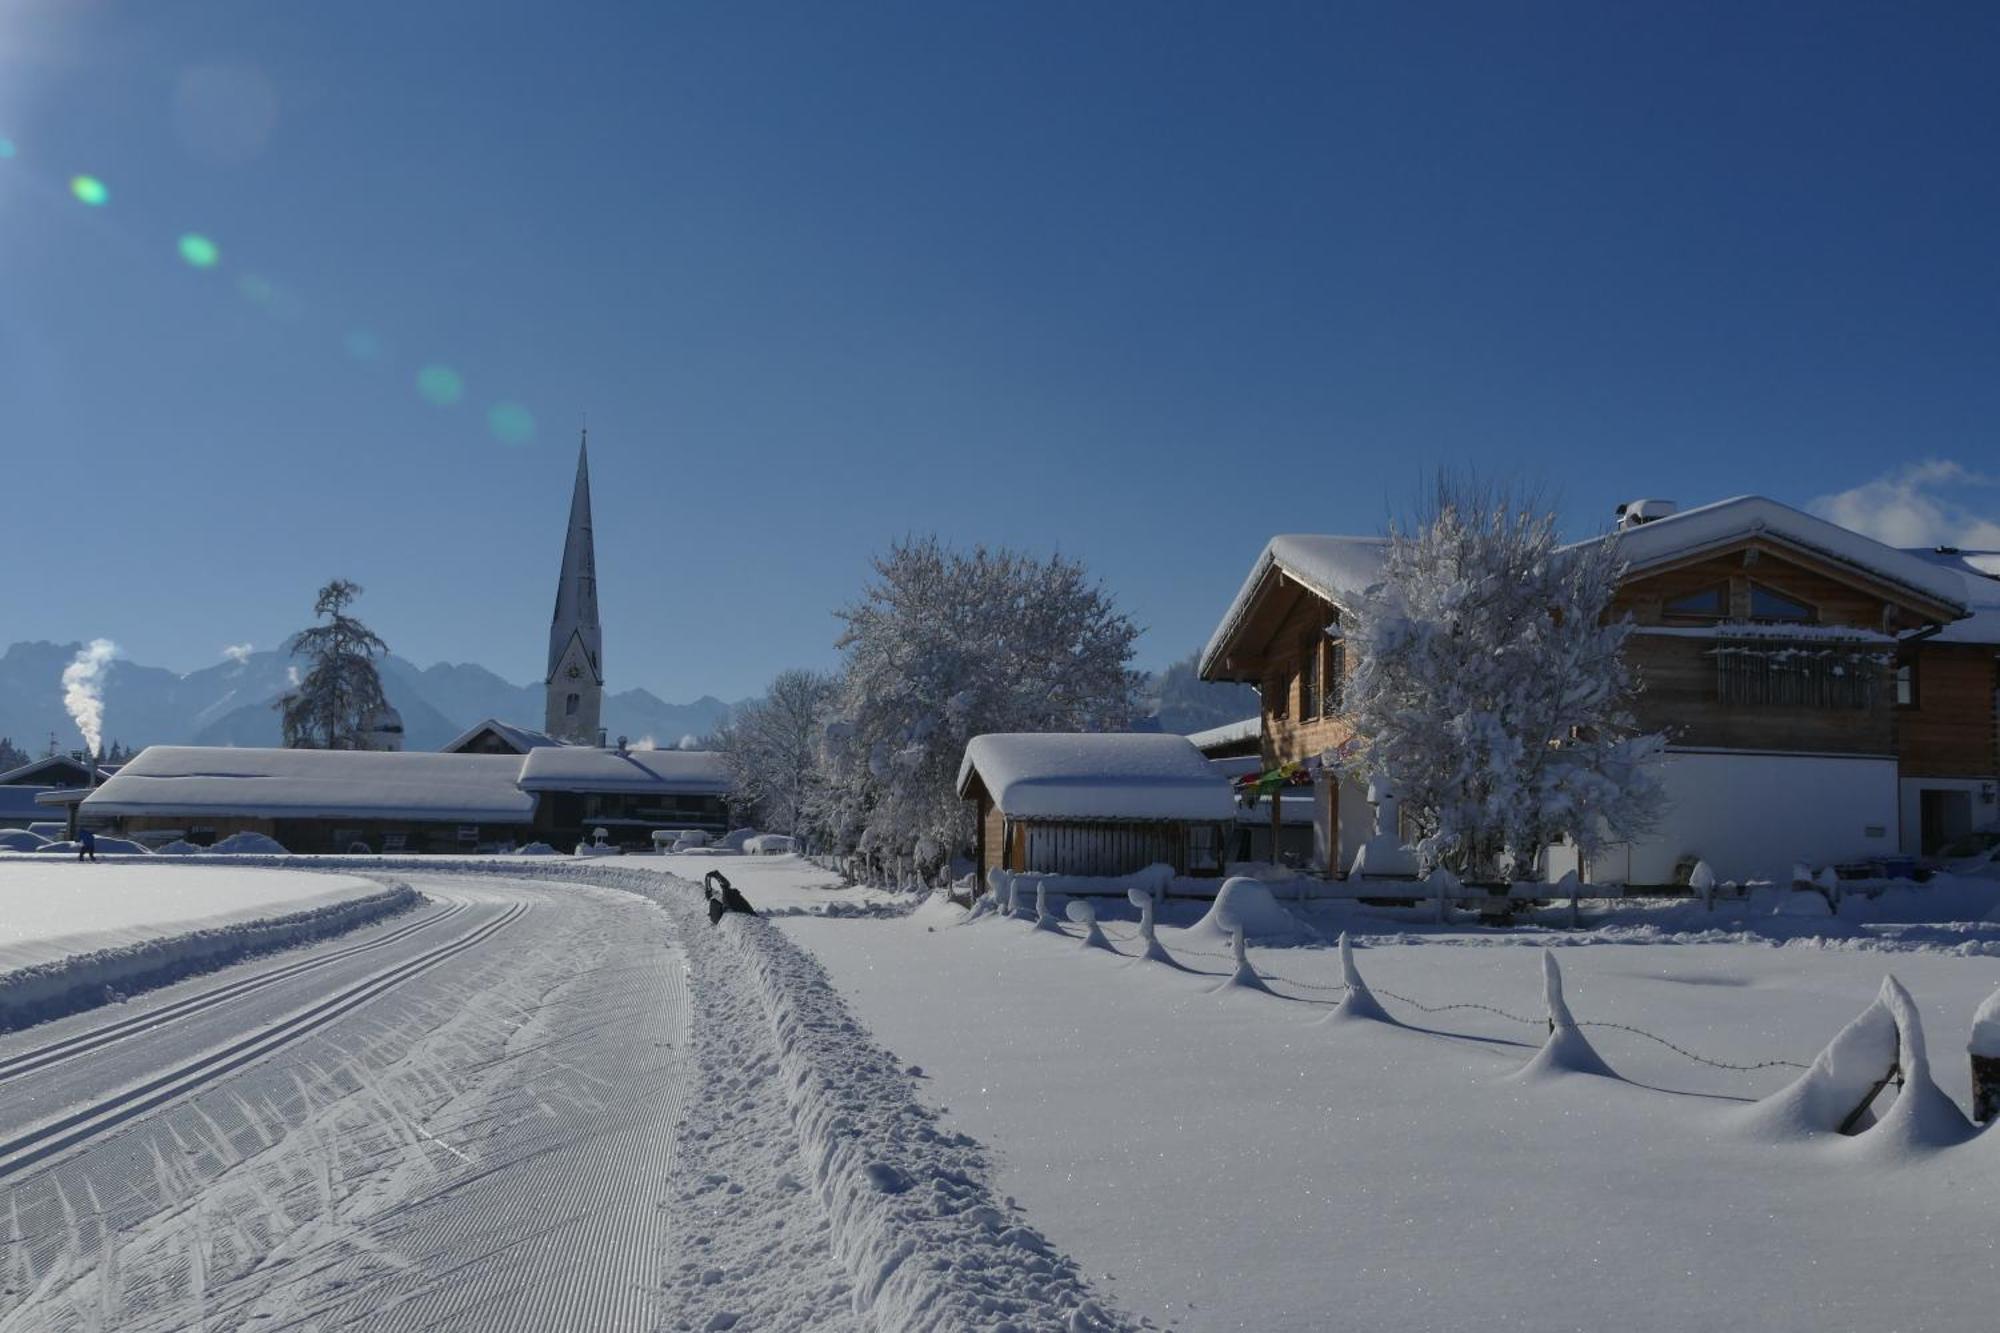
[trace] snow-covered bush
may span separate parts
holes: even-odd
[[[1341,627],[1357,666],[1345,689],[1345,715],[1357,734],[1343,761],[1359,781],[1386,774],[1419,832],[1415,845],[1426,866],[1446,863],[1468,878],[1491,879],[1534,864],[1541,850],[1568,835],[1588,854],[1651,829],[1663,796],[1653,763],[1664,747],[1663,736],[1637,734],[1630,704],[1639,687],[1623,656],[1628,623],[1606,618],[1619,569],[1615,538],[1560,547],[1552,515],[1502,494],[1441,480],[1432,509],[1412,531],[1391,534],[1382,582],[1365,595]]]
[[[1112,730],[1129,724],[1140,679],[1128,666],[1138,630],[1079,564],[1057,556],[1042,560],[1004,549],[956,553],[927,538],[899,544],[875,563],[876,578],[858,602],[841,610],[844,676],[821,746],[824,777],[809,802],[814,826],[832,845],[887,857],[913,856],[926,877],[972,842],[972,817],[954,788],[966,742],[985,733]]]

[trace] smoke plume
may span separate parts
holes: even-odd
[[[119,650],[111,640],[98,638],[81,650],[63,672],[64,705],[85,741],[90,754],[94,756],[102,754],[103,690],[105,672]]]
[[[221,650],[221,656],[240,665],[246,663],[254,649],[254,645],[247,641],[240,644],[226,645]]]

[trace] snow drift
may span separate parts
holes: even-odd
[[[1187,938],[1226,941],[1239,926],[1250,942],[1293,944],[1317,938],[1315,931],[1277,903],[1269,888],[1260,881],[1240,876],[1230,878],[1223,883],[1209,911],[1185,933]]]
[[[1568,1007],[1563,992],[1561,972],[1553,953],[1544,948],[1542,955],[1545,1001],[1551,1030],[1546,1042],[1525,1067],[1508,1077],[1515,1081],[1528,1082],[1565,1074],[1582,1074],[1613,1078],[1618,1077],[1598,1054],[1582,1033]]]

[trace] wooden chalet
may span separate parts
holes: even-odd
[[[1929,800],[1975,801],[1996,770],[1994,660],[1991,645],[1952,643],[1952,627],[1968,617],[1965,576],[1762,497],[1741,497],[1681,513],[1658,501],[1634,502],[1613,534],[1626,567],[1611,610],[1636,624],[1627,649],[1644,685],[1637,707],[1641,728],[1667,734],[1669,815],[1657,835],[1580,867],[1595,878],[1645,884],[1671,882],[1699,855],[1728,878],[1773,877],[1800,859],[1820,862],[1877,859],[1927,849],[1926,823],[1904,817],[1904,785],[1936,775],[1969,786],[1969,795]],[[1348,865],[1372,826],[1373,812],[1332,763],[1352,733],[1340,703],[1349,662],[1341,636],[1342,617],[1379,577],[1385,542],[1373,538],[1289,534],[1271,539],[1202,656],[1203,678],[1251,682],[1263,695],[1261,760],[1271,768],[1316,767],[1316,863],[1330,874]],[[1931,816],[1938,830],[1967,823],[1960,817]]]

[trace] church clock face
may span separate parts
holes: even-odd
[[[566,675],[573,680],[580,678],[581,674],[580,666],[573,663],[567,668]]]

